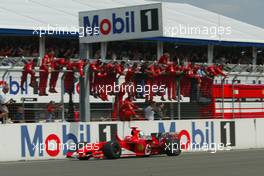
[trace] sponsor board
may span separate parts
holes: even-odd
[[[34,126],[22,125],[20,126],[21,140],[21,158],[44,157],[56,157],[65,155],[69,148],[70,143],[88,142],[89,144],[91,135],[90,126],[89,124],[75,124],[65,124],[57,125],[57,128],[53,130],[51,128],[47,129],[45,125],[41,124],[37,124]]]
[[[49,123],[37,124],[25,125],[27,124],[20,125],[20,137],[21,141],[20,156],[23,159],[32,159],[37,158],[41,159],[54,158],[64,158],[67,151],[76,149],[77,145],[84,142],[89,143],[95,143],[101,141],[108,141],[113,140],[115,135],[118,131],[123,131],[120,129],[118,130],[117,123],[106,123],[108,124],[94,122],[96,123]]]
[[[195,147],[202,147],[205,145],[211,146],[220,143],[220,137],[219,122],[212,121],[208,120],[209,121],[201,120],[192,121],[188,120],[183,120],[181,121],[158,121],[154,123],[148,122],[144,122],[148,124],[141,124],[137,122],[132,122],[131,126],[137,126],[141,129],[147,134],[150,134],[154,132],[156,133],[173,132],[177,132],[179,136],[180,140],[183,145],[183,149],[190,150],[191,150]],[[148,129],[144,128],[144,126],[148,126]],[[129,129],[127,126],[125,129]],[[128,135],[128,130],[127,133]]]
[[[214,145],[223,144],[224,148],[232,149],[264,148],[263,131],[264,119],[240,119],[238,120],[202,120],[148,121],[118,122],[101,122],[79,123],[46,123],[24,124],[8,124],[0,125],[0,132],[1,136],[0,145],[0,161],[29,160],[50,159],[55,158],[57,159],[64,158],[68,149],[72,149],[70,146],[79,142],[95,143],[101,141],[109,141],[114,139],[116,133],[122,138],[127,135],[130,135],[130,127],[137,127],[140,129],[147,135],[154,133],[173,132],[178,132],[182,142],[193,149],[197,149],[196,146],[207,144],[209,145],[208,151],[212,151],[213,143]]]
[[[109,41],[135,39],[162,36],[161,21],[161,3],[154,3],[156,4],[151,4],[134,6],[119,8],[89,11],[83,12],[79,12],[79,21],[80,31],[82,28],[84,35],[80,37],[80,43],[89,43]]]

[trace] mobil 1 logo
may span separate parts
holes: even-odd
[[[151,9],[145,9],[140,11],[141,25],[141,32],[154,31],[160,30],[159,29],[159,21],[158,8],[155,8]]]
[[[220,122],[221,138],[221,143],[225,145],[226,146],[234,146],[236,145],[235,136],[235,122],[233,121],[223,121],[221,122]]]
[[[115,136],[117,133],[117,124],[99,124],[99,141],[110,141],[115,140]]]

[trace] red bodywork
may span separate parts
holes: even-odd
[[[121,147],[122,153],[120,157],[142,156],[147,156],[154,155],[163,154],[166,143],[166,133],[163,138],[158,138],[154,135],[146,137],[141,137],[140,135],[140,131],[136,127],[132,127],[131,135],[130,136],[126,136],[123,140],[117,135],[116,136],[116,142],[119,143],[120,147]],[[103,151],[104,147],[107,143],[108,142],[98,142],[100,143],[96,143],[85,145],[89,147],[85,147],[81,148],[74,152],[68,152],[66,156],[69,158],[87,159],[94,158],[101,159],[106,158]],[[170,134],[169,132],[167,135],[169,135],[176,139],[178,139],[178,137],[177,133]]]

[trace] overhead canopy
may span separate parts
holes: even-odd
[[[163,35],[164,38],[160,40],[176,40],[188,42],[210,43],[215,44],[219,43],[226,44],[230,44],[237,45],[235,44],[248,45],[259,45],[264,46],[264,29],[243,22],[215,13],[188,4],[174,3],[166,3],[162,3]],[[215,36],[215,30],[218,30],[217,34]],[[178,28],[178,31],[174,30]]]
[[[137,5],[150,3],[142,0],[128,0],[130,1],[122,0],[101,0],[97,1],[81,0],[7,0],[0,0],[0,29],[0,33],[8,32],[8,28],[12,32],[16,32],[21,35],[23,31],[15,31],[18,30],[31,30],[31,32],[38,27],[46,28],[46,30],[48,26],[57,27],[55,26],[64,27],[78,27],[78,12],[81,11],[94,10],[110,8],[130,6],[131,5]]]
[[[258,46],[264,46],[264,29],[239,21],[202,9],[186,4],[167,2],[162,2],[162,30],[160,35],[148,38],[146,39],[157,40],[198,43],[211,44],[241,45]],[[73,28],[77,29],[79,25],[78,18],[78,12],[131,6],[148,4],[158,2],[154,2],[145,0],[105,0],[93,1],[83,0],[36,0],[0,0],[1,5],[0,8],[0,35],[32,35],[34,30],[41,28],[49,31],[49,27],[67,27],[67,31]],[[217,27],[217,30],[224,30],[218,27],[224,27],[225,32],[223,35],[219,35],[220,31],[214,36],[214,27]],[[185,32],[179,30],[188,30],[193,32]],[[76,34],[72,33],[68,35],[77,36]]]

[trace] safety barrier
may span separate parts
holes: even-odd
[[[148,121],[118,122],[101,122],[79,123],[45,123],[23,124],[8,124],[0,125],[0,161],[32,160],[51,159],[62,159],[69,148],[70,144],[80,142],[96,142],[114,140],[116,132],[121,137],[123,137],[130,134],[130,127],[138,127],[146,134],[168,132],[179,132],[182,143],[199,144],[203,145],[208,144],[211,152],[216,145],[223,145],[225,149],[237,149],[260,148],[264,148],[264,119],[241,119],[239,120],[203,120],[159,121]]]

